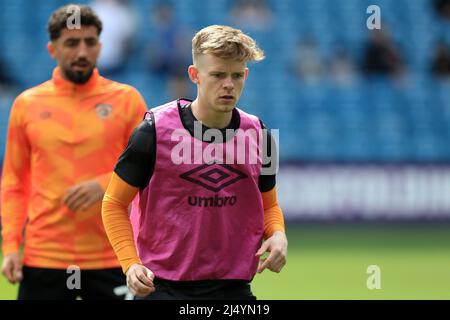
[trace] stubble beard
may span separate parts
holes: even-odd
[[[65,75],[68,80],[76,84],[83,84],[87,82],[93,74],[94,68],[90,68],[89,70],[85,72],[79,71],[73,71],[69,69],[65,69],[64,72]]]

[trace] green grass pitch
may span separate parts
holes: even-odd
[[[396,224],[308,224],[288,225],[289,249],[287,266],[279,275],[268,271],[256,275],[252,285],[254,293],[259,299],[386,299],[450,299],[450,224]],[[368,290],[366,282],[369,276],[366,268],[371,265],[379,266],[381,272],[380,283],[381,289]],[[18,286],[9,285],[3,276],[0,279],[0,299],[15,299]]]

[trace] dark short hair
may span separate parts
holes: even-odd
[[[59,8],[53,12],[48,21],[47,30],[51,41],[57,40],[60,36],[62,30],[67,28],[67,21],[73,14],[73,10],[69,10],[71,7],[76,6],[79,8],[80,16],[80,24],[84,26],[95,26],[98,31],[98,35],[100,35],[102,28],[102,23],[100,19],[93,10],[89,7],[85,5],[72,4],[68,4]]]

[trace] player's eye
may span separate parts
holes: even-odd
[[[98,42],[97,39],[93,38],[90,38],[85,40],[86,45],[92,47],[96,45],[97,45]]]
[[[79,44],[79,40],[75,39],[69,39],[63,43],[67,47],[75,47]]]
[[[235,73],[237,74],[233,74],[233,78],[235,79],[239,79],[243,78],[244,74],[240,73]]]
[[[224,73],[213,73],[212,75],[213,77],[218,79],[222,79],[226,77],[226,74]]]

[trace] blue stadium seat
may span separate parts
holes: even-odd
[[[275,22],[267,32],[250,32],[266,52],[267,59],[262,63],[251,65],[249,78],[239,106],[259,116],[270,127],[280,130],[281,158],[285,160],[365,161],[400,161],[411,160],[437,161],[450,158],[450,93],[449,86],[430,77],[429,70],[435,44],[443,38],[450,42],[449,26],[438,21],[430,0],[380,0],[375,3],[381,7],[382,26],[388,27],[404,55],[408,70],[405,85],[399,88],[386,78],[362,79],[349,88],[339,88],[325,80],[316,85],[305,85],[292,75],[293,52],[297,41],[306,35],[312,35],[317,42],[319,53],[326,66],[336,43],[344,44],[355,64],[359,64],[369,32],[365,26],[368,15],[365,10],[374,1],[362,0],[329,1],[325,0],[268,0],[268,4],[273,10]],[[45,27],[49,13],[56,7],[66,3],[62,0],[51,0],[43,2],[31,2],[27,0],[5,0],[0,2],[0,18],[3,22],[0,37],[1,56],[24,89],[47,80],[54,66],[45,49],[47,38]],[[116,79],[138,88],[150,106],[161,104],[169,98],[165,79],[149,73],[144,64],[144,47],[151,37],[153,27],[148,19],[149,10],[160,0],[133,0],[128,2],[137,9],[140,21],[133,52],[129,56],[124,73]],[[195,30],[213,23],[229,23],[228,13],[232,4],[231,0],[200,1],[199,0],[172,1],[178,21]],[[0,127],[4,132],[10,102],[0,98]],[[0,146],[5,142],[2,134]]]

